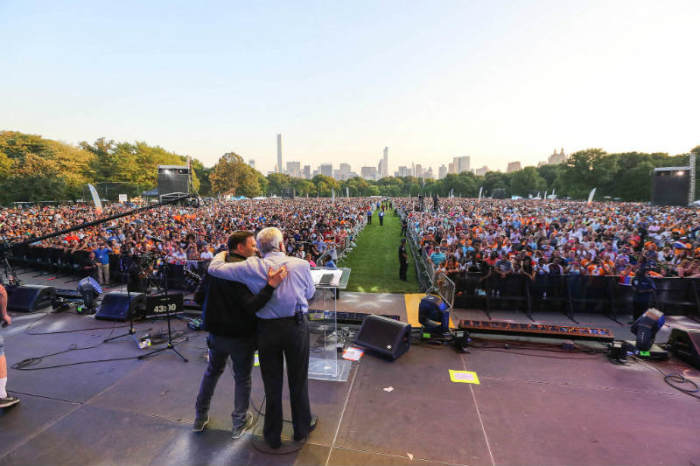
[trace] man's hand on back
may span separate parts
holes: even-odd
[[[285,265],[276,270],[271,269],[273,268],[268,269],[268,278],[267,283],[274,288],[275,288],[286,278],[287,274],[287,269]]]

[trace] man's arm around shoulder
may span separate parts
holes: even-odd
[[[214,277],[234,281],[242,281],[242,277],[249,276],[254,273],[266,277],[266,271],[261,259],[257,257],[250,257],[244,261],[226,262],[226,252],[221,252],[214,257],[209,266],[208,273]]]

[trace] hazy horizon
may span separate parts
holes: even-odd
[[[294,161],[317,168],[320,163],[350,163],[355,172],[368,165],[376,166],[386,145],[389,149],[389,173],[413,162],[436,170],[457,156],[470,155],[472,168],[487,167],[504,171],[510,161],[533,166],[563,146],[567,154],[596,146],[608,152],[666,152],[672,155],[684,153],[700,143],[700,119],[694,114],[699,105],[696,20],[700,13],[700,2],[594,1],[579,5],[553,1],[476,3],[358,2],[343,4],[273,2],[241,6],[222,2],[195,5],[183,2],[72,2],[68,3],[0,1],[0,43],[6,45],[0,59],[3,85],[0,89],[0,128],[36,134],[74,144],[103,137],[123,141],[141,140],[181,154],[189,154],[211,167],[223,153],[235,151],[266,174],[276,164],[276,134],[283,134],[283,162]]]

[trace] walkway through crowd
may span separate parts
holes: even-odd
[[[352,268],[348,290],[364,292],[377,292],[411,293],[420,291],[415,272],[413,258],[409,252],[407,281],[399,280],[399,271],[398,250],[401,238],[401,219],[395,215],[392,209],[386,209],[383,224],[380,225],[377,210],[373,214],[373,221],[365,227],[356,241],[357,246],[343,261],[340,266]]]

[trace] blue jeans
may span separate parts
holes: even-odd
[[[251,375],[254,359],[254,354],[256,347],[256,337],[244,338],[234,338],[218,336],[210,334],[207,340],[209,351],[209,363],[201,382],[196,404],[196,418],[205,418],[208,413],[212,397],[218,380],[226,366],[226,361],[230,357],[233,364],[233,375],[235,383],[234,408],[232,415],[234,429],[241,427],[245,424],[247,411],[249,406],[251,387]]]

